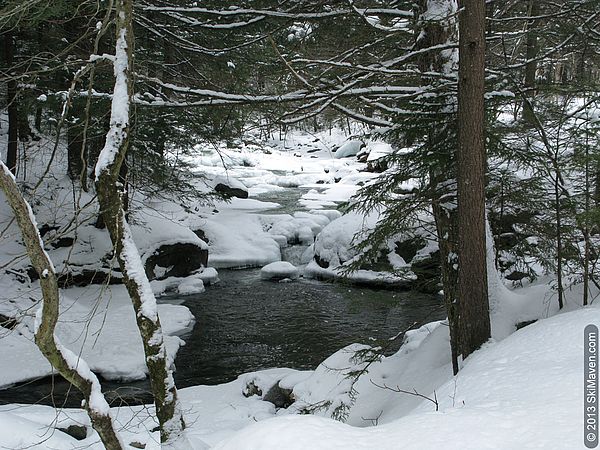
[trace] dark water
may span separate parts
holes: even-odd
[[[387,339],[414,324],[444,318],[440,297],[412,292],[397,292],[326,283],[302,279],[292,283],[277,283],[260,280],[258,270],[229,271],[223,269],[220,273],[221,282],[208,288],[204,294],[186,297],[184,304],[189,307],[196,318],[195,328],[183,338],[186,342],[177,355],[175,377],[178,387],[227,382],[246,372],[273,367],[287,367],[299,369],[313,369],[334,351],[354,342],[373,343],[378,339]],[[37,403],[78,407],[82,398],[65,382],[56,377],[52,382],[48,379],[31,382],[0,392],[0,403]],[[133,404],[151,401],[148,382],[119,383],[102,380],[103,388],[112,404]],[[162,302],[181,302],[176,298],[167,299]],[[395,351],[400,343],[395,343],[388,351]]]
[[[405,329],[415,322],[419,323],[444,318],[440,297],[411,292],[395,292],[387,290],[377,290],[305,280],[288,283],[277,283],[259,280],[258,270],[221,271],[222,281],[200,296],[188,298],[185,302],[197,319],[193,332],[184,338],[187,343],[178,356],[176,378],[180,387],[198,384],[215,384],[235,379],[241,373],[271,367],[289,367],[299,369],[312,369],[336,350],[354,342],[369,343],[377,339],[386,339]]]

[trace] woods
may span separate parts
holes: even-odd
[[[377,289],[427,293],[441,305],[442,322],[433,310],[416,317],[406,329],[395,323],[393,337],[374,338],[378,325],[359,336],[373,345],[344,342],[352,358],[331,349],[327,355],[339,379],[303,363],[290,369],[316,369],[311,378],[260,375],[244,378],[243,397],[258,396],[286,413],[311,414],[376,425],[388,412],[382,392],[366,411],[379,417],[360,416],[361,400],[374,388],[406,396],[389,411],[409,409],[408,395],[440,407],[436,390],[484,357],[489,346],[531,324],[563,311],[592,311],[598,292],[598,237],[600,178],[598,107],[600,3],[596,0],[504,2],[475,0],[365,1],[243,1],[226,7],[219,2],[108,1],[56,2],[7,0],[0,3],[2,45],[0,118],[2,230],[1,285],[8,287],[0,302],[0,326],[21,350],[34,341],[52,368],[42,370],[38,359],[28,376],[16,369],[0,381],[0,388],[57,372],[82,393],[91,424],[105,448],[124,448],[136,440],[118,423],[99,385],[107,376],[125,382],[148,377],[153,407],[149,415],[163,447],[202,448],[199,437],[178,394],[176,354],[195,325],[188,303],[172,309],[172,296],[211,295],[219,270],[263,268],[258,280],[300,286],[274,295],[282,301],[303,293],[305,278],[367,289],[366,298],[378,299]],[[104,325],[114,327],[114,338],[142,363],[123,371],[100,344]],[[402,360],[389,383],[378,367]],[[279,367],[273,358],[239,372]],[[235,343],[251,355],[262,344],[252,341]],[[318,384],[326,379],[335,386],[317,399]],[[86,319],[67,318],[70,309],[81,308]],[[261,294],[264,284],[244,288]],[[118,337],[135,322],[135,332]],[[93,294],[78,291],[98,287]]]

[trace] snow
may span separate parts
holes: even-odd
[[[248,449],[347,449],[433,449],[442,447],[450,449],[523,448],[565,449],[582,447],[582,351],[581,332],[588,323],[600,323],[600,308],[588,308],[558,315],[522,329],[500,342],[489,344],[468,358],[458,376],[452,377],[436,390],[439,412],[429,400],[422,400],[414,410],[386,424],[367,428],[358,428],[329,419],[315,416],[285,416],[258,422],[242,430],[214,448],[221,450]],[[401,395],[388,392],[390,396]]]
[[[95,170],[96,179],[114,162],[115,158],[119,151],[122,144],[126,138],[129,122],[129,109],[130,103],[127,72],[129,64],[127,50],[126,28],[119,30],[115,50],[115,55],[113,64],[114,68],[115,83],[112,96],[110,126],[109,132],[107,133],[105,145],[98,158]]]
[[[331,223],[320,233],[315,242],[315,253],[322,259],[329,262],[331,266],[339,266],[344,263],[351,260],[358,254],[354,248],[355,238],[356,233],[364,233],[373,227],[377,220],[377,217],[373,215],[365,217],[356,213],[348,213]]]
[[[235,210],[227,209],[217,214],[211,215],[203,219],[197,219],[192,225],[192,229],[201,229],[209,239],[209,264],[216,268],[236,268],[262,266],[281,259],[280,247],[276,240],[263,230],[263,226],[258,216],[249,214],[238,214]]]
[[[291,407],[291,411],[302,413],[310,412],[311,414],[342,419],[346,417],[347,411],[354,401],[356,394],[354,387],[354,380],[353,373],[366,369],[367,363],[356,357],[357,352],[370,350],[370,347],[360,344],[353,344],[338,351],[322,362],[308,379],[297,384],[293,389],[293,395],[296,400]]]
[[[260,272],[260,275],[262,279],[270,280],[275,279],[297,279],[299,276],[299,270],[289,262],[282,261],[278,262],[274,262],[263,267]]]
[[[92,286],[85,288],[73,288],[62,292],[60,317],[55,334],[63,344],[84,358],[94,372],[98,373],[104,378],[114,380],[127,380],[144,379],[147,373],[141,339],[139,335],[131,302],[123,286]],[[0,386],[8,386],[17,382],[46,376],[52,374],[52,369],[33,342],[33,335],[26,320],[15,332],[1,335],[2,346],[7,345],[7,351],[3,357],[7,365],[0,373]],[[173,358],[183,342],[176,335],[188,329],[193,322],[193,317],[186,307],[161,303],[158,307],[165,336],[165,341],[169,356]]]
[[[188,277],[178,285],[176,292],[181,295],[186,295],[199,294],[205,292],[204,284],[202,279],[196,278]]]
[[[342,145],[335,153],[335,158],[338,159],[351,157],[356,156],[364,145],[363,141],[355,140],[351,140]]]

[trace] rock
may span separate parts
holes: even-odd
[[[379,159],[372,160],[367,162],[367,166],[365,170],[366,172],[375,173],[381,173],[387,170],[388,168],[388,163],[386,159],[384,158],[377,158]]]
[[[519,283],[521,286],[524,278],[529,278],[531,282],[531,279],[530,274],[520,271],[515,270],[505,277],[505,279],[506,279],[513,282],[513,284]]]
[[[402,257],[406,263],[410,263],[420,249],[422,249],[426,244],[425,240],[421,238],[411,238],[401,242],[395,242],[395,253]]]
[[[74,238],[72,237],[62,237],[50,243],[51,246],[56,249],[59,248],[71,247],[72,246],[74,242]]]
[[[211,267],[207,267],[209,268],[204,268],[201,272],[195,275],[203,281],[204,286],[209,286],[215,284],[219,282],[218,273],[216,269]]]
[[[502,250],[509,250],[513,247],[517,245],[522,237],[518,233],[512,232],[506,232],[508,233],[503,233],[499,235],[495,236],[495,242],[497,250],[501,251]]]
[[[103,268],[97,270],[83,269],[79,272],[76,266],[71,266],[71,271],[58,276],[58,283],[61,288],[66,288],[74,286],[81,287],[87,286],[93,284],[108,284],[113,285],[122,283],[122,276],[120,271]]]
[[[537,320],[526,320],[528,321],[523,321],[516,324],[516,330],[518,330],[537,322]]]
[[[176,292],[180,295],[190,295],[203,293],[205,290],[203,280],[197,277],[187,277],[177,286]]]
[[[225,184],[220,183],[215,186],[215,191],[222,194],[226,197],[248,198],[248,192],[240,188],[236,188],[225,185]]]
[[[222,194],[226,198],[236,197],[241,198],[248,198],[248,189],[243,183],[236,179],[231,177],[218,176],[211,181],[214,187],[215,191]]]
[[[204,231],[200,229],[192,231],[199,237],[199,238],[208,244],[210,243],[210,242]]]
[[[330,262],[322,258],[316,253],[314,253],[314,259],[318,266],[324,269],[325,269],[329,268]]]
[[[366,147],[364,147],[364,148],[360,150],[358,154],[356,155],[359,162],[366,163],[367,163],[370,154],[370,150]]]
[[[270,388],[266,394],[264,395],[263,400],[274,404],[276,408],[286,408],[290,406],[294,401],[292,393],[292,389],[286,389],[281,387],[278,382]]]
[[[298,269],[289,262],[281,261],[277,261],[279,262],[274,262],[265,266],[261,269],[260,274],[261,278],[265,280],[272,280],[277,281],[285,279],[297,279],[299,275]]]
[[[365,145],[362,141],[358,140],[350,140],[337,149],[335,153],[335,158],[338,159],[356,156]]]
[[[411,261],[411,269],[417,277],[412,286],[417,291],[429,293],[437,293],[440,289],[441,276],[440,259],[440,253],[439,250],[419,259]]]
[[[160,279],[171,277],[185,277],[189,275],[193,272],[207,266],[208,262],[208,251],[207,249],[193,243],[178,243],[160,246],[156,251],[146,259],[145,268],[149,280]]]
[[[254,379],[253,379],[246,383],[246,384],[242,392],[245,398],[246,397],[250,397],[254,395],[261,396],[262,396],[262,392],[261,388],[257,386]]]
[[[75,439],[80,441],[86,439],[87,437],[87,429],[85,426],[77,425],[71,425],[66,428],[59,428],[57,429],[69,435]]]
[[[60,229],[60,227],[56,226],[52,226],[48,224],[43,224],[39,229],[40,236],[43,237],[49,232],[52,231],[56,231]]]

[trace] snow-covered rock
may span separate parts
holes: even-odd
[[[336,352],[321,363],[309,378],[295,386],[293,390],[293,395],[296,400],[290,409],[291,412],[304,414],[309,413],[322,416],[340,419],[345,418],[355,399],[357,393],[354,386],[358,373],[368,365],[367,359],[358,356],[360,351],[367,355],[371,347],[360,344],[352,344]]]
[[[350,140],[337,149],[335,153],[335,158],[338,159],[351,157],[356,156],[365,145],[362,141],[358,140]]]
[[[248,189],[242,182],[235,178],[231,177],[218,176],[212,180],[212,183],[216,192],[222,194],[226,197],[248,198]]]
[[[254,214],[240,214],[237,210],[226,209],[216,214],[202,218],[197,218],[191,225],[192,229],[202,231],[209,241],[210,265],[217,268],[242,268],[263,266],[272,262],[281,260],[281,252],[279,243],[274,237],[265,231],[259,216]]]
[[[290,263],[285,261],[281,261],[277,262],[274,262],[265,266],[261,269],[260,274],[261,278],[266,280],[270,280],[297,279],[299,276],[299,270],[294,266]]]
[[[335,267],[353,259],[358,254],[354,246],[361,236],[354,237],[358,234],[368,232],[375,224],[377,220],[377,216],[371,215],[366,217],[352,212],[345,215],[335,220],[325,227],[316,239],[314,247],[315,258],[323,268],[327,268],[331,266]]]
[[[202,279],[194,277],[187,277],[179,284],[176,290],[178,294],[183,295],[188,295],[197,294],[201,293],[205,291],[204,284]]]

